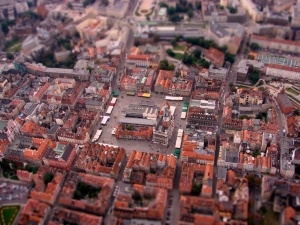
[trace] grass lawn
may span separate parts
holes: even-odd
[[[287,91],[295,95],[299,95],[300,93],[294,89],[292,88],[286,88]]]
[[[20,209],[20,206],[16,205],[12,205],[14,206],[4,206],[0,208],[0,219],[1,225],[12,225]]]
[[[274,213],[271,205],[267,205],[267,207],[266,205],[267,211],[263,218],[263,225],[279,225],[279,214],[275,212]]]
[[[173,51],[185,51],[186,49],[186,47],[185,46],[177,45],[174,47],[173,46]]]
[[[21,50],[21,43],[18,43],[6,49],[6,52],[20,52]]]
[[[174,52],[176,53],[175,54],[174,58],[178,60],[182,60],[183,58],[183,54],[179,53]]]

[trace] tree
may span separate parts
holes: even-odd
[[[242,120],[245,119],[249,120],[250,119],[249,116],[245,115],[242,115],[238,118]]]
[[[175,56],[175,54],[171,49],[167,49],[166,52],[168,55],[168,56],[173,57]]]
[[[179,14],[177,14],[169,16],[169,20],[174,23],[180,22],[183,18],[184,17],[177,15]]]
[[[252,42],[254,43],[249,44],[251,45],[249,46],[252,51],[256,51],[260,49],[260,46],[256,43]]]
[[[187,65],[191,65],[194,64],[194,60],[192,56],[185,53],[183,56],[182,62]]]
[[[192,188],[191,193],[193,196],[199,196],[201,192],[202,188],[202,185],[200,184],[193,184]]]
[[[14,55],[13,54],[8,52],[7,54],[6,52],[6,57],[7,59],[12,60],[14,59]]]
[[[7,35],[9,31],[8,25],[4,22],[2,22],[1,25],[1,29],[4,34]]]
[[[189,10],[187,14],[189,18],[189,19],[193,18],[194,14],[193,15],[193,10]]]
[[[170,16],[177,14],[176,13],[176,9],[173,7],[169,7],[167,11],[169,17]]]
[[[236,14],[237,12],[237,8],[229,6],[230,7],[227,7],[230,13],[232,14]]]
[[[150,16],[148,15],[146,15],[146,20],[149,21],[150,21]]]
[[[197,2],[196,3],[196,8],[197,10],[201,10],[202,8],[201,2],[199,1]]]
[[[175,67],[173,63],[169,63],[167,59],[166,61],[164,58],[164,60],[160,61],[159,65],[159,69],[161,70],[165,70],[172,71],[176,68]]]
[[[168,8],[169,7],[167,3],[163,2],[160,2],[159,4],[160,8]]]
[[[73,6],[71,2],[68,2],[67,6],[69,9],[73,9]]]
[[[295,116],[299,116],[300,114],[300,113],[299,109],[295,109],[293,112],[294,117]]]
[[[52,173],[48,172],[44,175],[43,180],[45,185],[46,185],[53,180],[54,176]]]
[[[254,71],[248,74],[248,77],[250,81],[252,84],[256,84],[260,78],[259,73],[257,70],[254,70]]]
[[[177,43],[176,39],[172,39],[171,42],[171,44],[174,48],[177,44]]]
[[[259,210],[259,211],[261,215],[265,215],[267,213],[267,209],[266,206],[261,206]]]
[[[225,53],[225,61],[227,61],[231,63],[232,65],[235,61],[235,55],[229,53]]]
[[[193,51],[192,55],[197,59],[199,59],[201,56],[202,52],[199,50],[197,49]]]
[[[88,70],[90,74],[92,74],[90,73],[94,70],[93,69],[91,66],[88,66],[87,65],[86,70]]]

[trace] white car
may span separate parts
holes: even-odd
[[[116,127],[115,129],[114,127],[111,133],[113,135],[115,135],[116,131]]]

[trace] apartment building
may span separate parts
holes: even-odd
[[[73,164],[73,162],[76,156],[75,146],[71,144],[69,144],[65,145],[58,142],[56,144],[55,142],[55,147],[49,149],[46,153],[43,158],[43,163],[48,166],[50,166],[54,168],[65,170],[70,170]]]
[[[263,95],[262,91],[258,90],[258,88],[248,89],[247,89],[241,88],[243,89],[238,89],[237,93],[239,96],[239,104],[244,105],[261,105],[263,102]]]
[[[90,213],[98,215],[105,215],[107,210],[110,205],[110,199],[112,195],[114,188],[115,182],[112,178],[106,177],[102,177],[94,175],[82,173],[71,172],[66,179],[64,186],[62,188],[61,194],[58,200],[59,204],[75,210],[81,210],[87,213]],[[89,195],[90,201],[87,201],[83,198],[87,195],[82,192],[82,187],[86,187],[87,189],[91,189],[97,193],[96,195]],[[81,189],[78,188],[81,187]]]
[[[130,68],[135,67],[140,67],[149,68],[149,67],[151,64],[152,59],[151,55],[145,54],[138,54],[136,55],[127,55],[126,58],[126,66]]]
[[[61,186],[64,180],[66,175],[65,171],[60,170],[52,168],[51,167],[41,166],[37,172],[37,173],[33,175],[33,180],[35,184],[34,188],[31,190],[30,195],[31,198],[48,204],[53,205],[61,190]],[[54,178],[49,183],[45,184],[44,180],[44,176],[47,174],[51,174]]]
[[[289,100],[289,96],[285,93],[279,93],[276,98],[277,101],[280,108],[283,113],[287,115],[288,114],[292,113],[294,109],[294,107],[290,99]]]
[[[126,160],[126,151],[122,148],[110,147],[106,145],[101,145],[97,143],[86,143],[84,147],[78,157],[75,164],[75,169],[81,172],[85,172],[100,176],[106,177],[110,177],[116,179],[118,176],[122,167]]]
[[[291,25],[292,28],[299,28],[300,26],[300,5],[298,4],[293,6],[292,5],[291,12],[292,13],[291,16],[292,16]]]
[[[264,17],[264,15],[263,11],[260,11],[257,5],[251,0],[241,0],[241,4],[246,11],[248,12],[252,19],[253,20],[256,22],[261,21],[263,21]]]
[[[142,184],[148,186],[167,189],[172,191],[173,185],[173,181],[175,173],[177,160],[175,156],[171,155],[155,154],[137,151],[133,150],[130,155],[123,174],[123,181],[126,182],[136,184]]]
[[[76,25],[76,30],[79,32],[81,39],[88,41],[95,41],[99,39],[101,30],[106,29],[107,23],[107,18],[101,17],[97,17],[99,18],[88,18],[80,23]]]
[[[154,88],[154,91],[158,93],[163,93],[168,94],[169,88],[170,85],[174,76],[174,72],[172,71],[160,70],[158,75],[156,81]]]
[[[275,13],[279,13],[286,10],[290,9],[294,4],[295,2],[295,0],[276,0],[278,1],[274,2],[273,6],[273,10]]]
[[[205,52],[204,57],[207,61],[212,63],[216,68],[219,68],[223,66],[225,58],[225,54],[222,52],[214,48],[210,48]]]
[[[119,218],[130,219],[134,218],[152,220],[159,221],[163,220],[165,213],[165,209],[167,205],[167,190],[159,188],[153,187],[148,187],[136,184],[133,184],[133,193],[123,194],[125,193],[119,193],[116,198],[113,209],[114,209],[113,214]],[[150,200],[141,202],[143,202],[142,208],[136,197],[138,195],[140,200],[146,198]]]
[[[16,121],[17,120],[10,119],[8,120],[0,120],[0,140],[4,142],[6,141],[11,142],[16,138],[14,137],[20,133],[21,124]]]
[[[300,80],[299,74],[300,70],[300,68],[287,66],[283,65],[275,64],[268,64],[266,67],[266,75],[291,80]]]
[[[225,81],[228,73],[228,70],[227,69],[222,67],[218,68],[214,68],[213,64],[212,66],[211,64],[208,71],[208,78],[211,79],[217,79],[223,81]]]
[[[280,51],[295,53],[300,53],[300,45],[298,41],[289,40],[274,38],[267,38],[269,37],[254,35],[255,34],[251,35],[250,44],[253,43],[257,43],[261,48],[265,48],[272,49]]]
[[[17,224],[20,225],[25,225],[33,223],[44,224],[46,221],[46,219],[50,210],[50,206],[47,204],[34,199],[28,199],[24,207],[19,216]]]

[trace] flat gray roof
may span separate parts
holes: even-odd
[[[122,117],[119,118],[119,123],[132,124],[141,125],[152,126],[156,125],[156,120],[143,119],[139,118]]]

